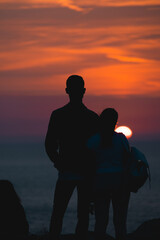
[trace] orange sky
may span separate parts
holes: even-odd
[[[160,83],[159,79],[160,73],[159,63],[160,49],[160,4],[158,7],[158,1],[150,0],[152,1],[93,1],[47,0],[43,5],[44,1],[39,0],[25,1],[2,0],[0,6],[1,23],[0,27],[1,35],[0,56],[1,94],[41,94],[62,93],[63,89],[64,81],[70,74],[75,73],[83,75],[86,81],[86,85],[90,94],[152,94],[160,95]],[[82,8],[80,12],[78,8]]]
[[[44,1],[40,0],[1,0],[0,7],[0,33],[1,37],[0,42],[0,95],[4,97],[7,96],[35,96],[64,95],[65,81],[68,76],[72,74],[79,74],[83,76],[86,83],[87,93],[90,96],[109,96],[113,97],[118,96],[124,97],[128,96],[160,99],[160,4],[159,0],[143,0],[127,1],[115,0],[111,1],[99,0],[48,0]],[[1,109],[7,106],[5,102]],[[98,111],[98,108],[92,110]]]

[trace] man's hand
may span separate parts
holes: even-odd
[[[54,162],[54,167],[58,170],[62,169],[60,168],[60,164],[59,161],[55,161],[57,162]]]
[[[62,169],[61,168],[61,162],[59,156],[60,155],[56,152],[53,157],[52,160],[53,163],[55,168],[58,170]]]

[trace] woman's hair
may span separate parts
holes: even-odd
[[[118,118],[118,114],[116,110],[113,108],[105,108],[100,115],[100,127],[101,141],[102,147],[108,147],[112,145],[112,137],[114,132],[115,126],[117,122]]]

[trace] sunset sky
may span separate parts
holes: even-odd
[[[18,137],[44,136],[46,131],[51,111],[69,101],[64,91],[66,78],[72,74],[79,74],[84,78],[87,90],[84,101],[87,106],[99,114],[104,107],[113,107],[119,111],[119,125],[128,125],[133,131],[133,136],[160,137],[160,30],[160,0],[137,0],[133,1],[125,0],[36,0],[0,0],[0,107],[1,115],[0,124],[1,138]]]

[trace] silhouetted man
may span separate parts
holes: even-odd
[[[89,220],[90,182],[94,169],[94,161],[90,154],[90,153],[86,146],[86,142],[89,137],[94,134],[97,129],[98,115],[92,111],[86,108],[82,101],[85,91],[83,78],[77,75],[72,75],[67,79],[65,92],[69,95],[70,100],[68,104],[52,112],[45,141],[46,151],[49,157],[59,172],[55,190],[53,208],[50,225],[50,239],[58,240],[61,232],[63,219],[64,214],[74,189],[77,188],[78,198],[78,203],[77,212],[78,222],[76,228],[76,235],[77,239],[86,239],[88,231]]]

